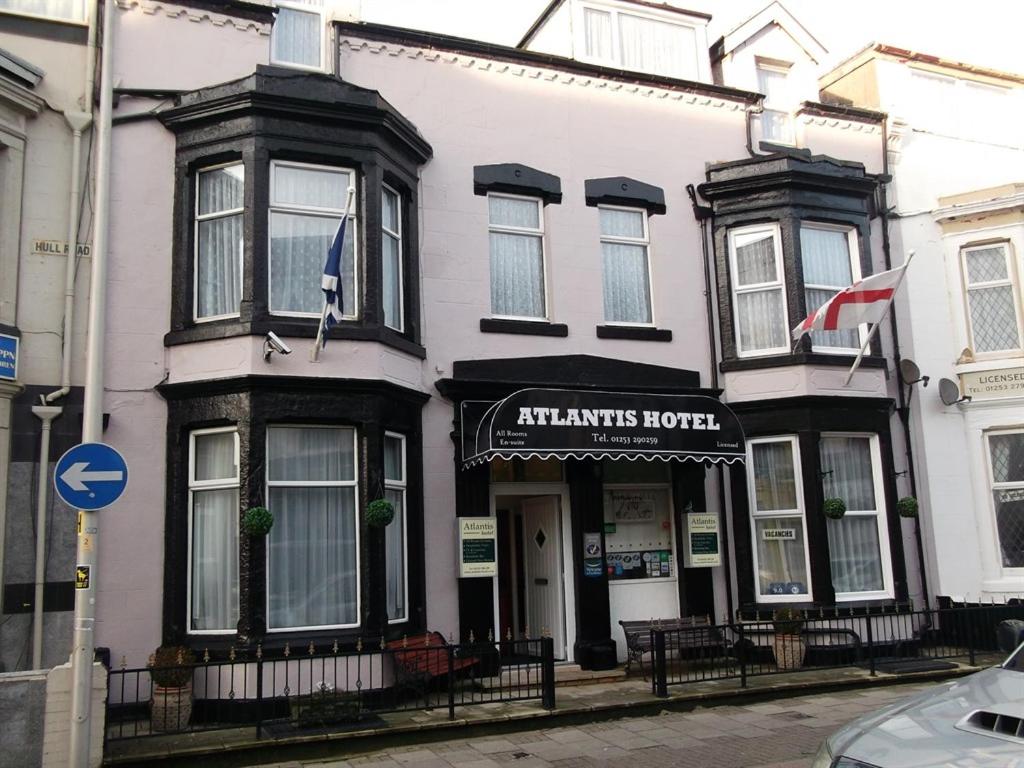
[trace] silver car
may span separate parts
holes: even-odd
[[[944,683],[904,701],[861,718],[841,728],[823,743],[812,764],[814,768],[1024,768],[1024,632],[1018,626],[1014,628],[1014,641],[1021,643],[1003,664],[954,681]]]

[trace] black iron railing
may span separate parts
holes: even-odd
[[[996,627],[1003,619],[1024,619],[1024,604],[962,606],[924,610],[888,608],[833,608],[808,610],[797,621],[777,622],[767,619],[738,620],[701,629],[702,642],[694,642],[694,629],[667,629],[651,626],[652,689],[656,696],[668,696],[668,686],[711,680],[738,679],[742,688],[752,676],[822,669],[861,666],[874,675],[880,669],[923,669],[932,661],[960,659],[974,665],[979,654],[997,652]]]
[[[285,648],[271,652],[259,646],[246,653],[232,650],[227,659],[213,660],[205,653],[203,661],[166,667],[120,668],[109,672],[106,740],[226,728],[254,727],[257,738],[267,734],[278,736],[309,730],[372,727],[380,714],[408,710],[447,710],[448,719],[454,719],[458,706],[536,699],[549,710],[555,707],[553,640],[549,638],[451,644],[421,636],[417,639],[340,648],[336,643],[324,652],[311,643],[302,649]]]

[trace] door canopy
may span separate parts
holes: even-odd
[[[498,402],[489,404],[465,402],[462,409],[463,465],[467,467],[496,458],[576,458],[591,457],[617,459],[671,460],[732,463],[745,460],[745,445],[742,429],[736,415],[717,399],[701,395],[669,395],[531,388],[518,391]]]

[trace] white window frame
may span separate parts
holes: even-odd
[[[882,474],[882,466],[879,435],[872,433],[844,432],[822,432],[819,437],[819,442],[826,437],[868,439],[871,459],[872,477],[876,509],[871,511],[847,509],[845,516],[876,517],[883,584],[883,589],[863,592],[835,592],[835,602],[846,602],[877,599],[895,599],[891,551],[888,529],[888,511]],[[831,560],[829,556],[829,568],[831,577]]]
[[[265,473],[265,497],[269,500],[271,487],[354,487],[354,504],[353,508],[355,540],[355,623],[290,627],[270,627],[271,574],[270,567],[271,546],[266,546],[265,573],[265,614],[267,618],[267,634],[288,632],[356,628],[361,627],[361,594],[362,580],[361,573],[360,500],[359,482],[360,468],[360,459],[358,451],[358,431],[355,427],[342,425],[291,423],[276,423],[267,425],[265,440],[265,456],[269,456],[270,433],[275,428],[326,429],[351,432],[353,459],[353,479],[340,481],[287,481],[281,480],[271,481],[269,477],[269,459]]]
[[[270,64],[313,72],[324,72],[326,68],[328,41],[325,4],[324,0],[275,0],[275,5],[279,8],[318,16],[320,33],[320,61],[318,66],[314,66],[281,60],[274,57],[273,26],[271,30],[270,53]]]
[[[598,205],[598,210],[617,210],[640,214],[643,222],[643,235],[641,239],[622,236],[605,235],[601,233],[599,224],[599,237],[600,243],[620,244],[642,246],[645,252],[647,285],[648,290],[650,322],[636,322],[614,321],[604,318],[604,324],[609,325],[632,327],[656,327],[654,308],[654,288],[651,261],[652,255],[651,251],[649,225],[649,214],[646,209],[626,206],[604,205]],[[602,280],[606,279],[603,268],[602,263]]]
[[[397,284],[398,308],[398,325],[390,325],[385,322],[386,326],[400,333],[405,331],[404,280],[404,253],[402,237],[402,217],[403,209],[401,193],[386,183],[382,185],[381,204],[382,238],[389,236],[394,238],[398,245],[398,265]],[[397,231],[390,230],[383,222],[383,195],[389,192],[396,197],[397,222],[398,226]],[[383,285],[384,267],[384,251],[382,242],[381,251],[381,274]],[[383,306],[380,314],[383,320]]]
[[[36,13],[30,11],[22,10],[17,7],[9,7],[0,8],[0,15],[7,14],[26,17],[77,25],[88,25],[88,20],[86,13],[86,4],[84,0],[64,0],[65,3],[73,4],[77,10],[73,15],[65,16],[58,16]],[[15,6],[18,4],[15,0]]]
[[[488,250],[489,262],[491,257],[490,250],[489,234],[494,233],[531,236],[540,238],[541,252],[543,288],[542,294],[543,306],[543,313],[539,316],[505,315],[494,313],[491,305],[491,317],[495,319],[510,319],[543,323],[550,322],[549,283],[547,251],[545,234],[544,203],[543,199],[534,196],[492,192],[486,195],[488,207],[487,219],[488,225]],[[531,201],[537,205],[539,229],[492,224],[490,218],[490,201],[491,197],[498,198]],[[490,295],[493,277],[489,272],[488,292],[490,305]]]
[[[734,326],[733,331],[736,353],[739,358],[749,358],[780,354],[789,354],[791,350],[789,343],[790,333],[788,315],[788,300],[785,282],[785,269],[780,230],[778,223],[771,223],[740,227],[728,230],[728,244],[731,276],[730,285]],[[770,289],[779,289],[782,295],[783,333],[786,344],[780,347],[745,350],[741,348],[739,294],[763,292]],[[774,281],[744,286],[738,286],[737,247],[745,244],[737,241],[747,238],[754,239],[766,233],[771,233],[775,255],[776,277]]]
[[[793,104],[780,105],[768,100],[768,94],[764,94],[765,99],[762,105],[763,111],[784,115],[789,136],[789,140],[773,138],[768,138],[765,134],[763,121],[761,129],[762,139],[774,144],[789,146],[797,146],[796,126],[792,110]],[[755,58],[755,76],[759,75],[760,70],[784,75],[787,79],[786,84],[787,90],[792,88],[792,63],[778,62]],[[760,87],[759,77],[757,77],[759,91]]]
[[[192,628],[193,617],[192,612],[193,552],[193,523],[194,491],[236,489],[240,494],[240,444],[237,426],[222,427],[192,430],[189,435],[188,478],[188,504],[186,598],[187,635],[231,635],[237,633],[237,627],[215,630],[206,629],[198,630]],[[230,433],[234,435],[234,453],[235,475],[233,480],[223,478],[199,481],[195,480],[195,451],[196,436]],[[240,551],[234,554],[239,558],[240,566]],[[235,587],[240,590],[240,583]]]
[[[398,439],[401,444],[401,461],[402,477],[401,481],[389,479],[385,476],[385,490],[397,491],[401,493],[402,501],[403,550],[402,554],[405,603],[405,614],[401,617],[389,617],[389,624],[405,623],[409,618],[409,609],[410,597],[409,593],[408,524],[408,474],[407,451],[407,439],[405,435],[393,432],[385,431],[385,438]]]
[[[278,167],[288,167],[349,175],[350,185],[358,188],[358,176],[355,168],[278,160],[271,160],[269,169],[270,177],[267,217],[267,245],[266,250],[267,270],[267,304],[270,315],[284,317],[321,318],[321,311],[303,312],[275,310],[272,304],[272,288],[273,272],[271,262],[272,219],[274,212],[332,219],[340,223],[341,217],[345,215],[344,200],[338,208],[303,205],[276,202],[276,187],[274,170]],[[360,269],[360,254],[358,231],[358,206],[356,202],[348,213],[346,225],[346,239],[351,239],[353,246],[353,304],[354,314],[343,314],[343,320],[358,320],[361,314]],[[326,262],[327,253],[326,249],[322,256]],[[314,276],[318,283],[321,275]]]
[[[859,242],[857,232],[854,227],[802,220],[799,223],[800,229],[813,229],[845,233],[847,237],[847,243],[852,279],[851,285],[861,280],[862,276],[859,255]],[[813,344],[815,336],[814,331],[810,334],[812,342],[812,351],[816,353],[846,355],[859,353],[867,337],[868,325],[863,322],[858,328],[858,339],[860,343],[858,347],[852,348],[822,346]],[[819,284],[802,283],[806,302],[806,288],[829,290],[833,290],[837,293],[849,286],[840,286],[836,287]],[[801,245],[801,262],[803,256]],[[806,311],[811,312],[809,306]]]
[[[706,26],[671,12],[662,12],[654,8],[630,7],[625,9],[616,4],[597,0],[576,0],[573,5],[573,16],[574,38],[575,60],[608,67],[623,68],[619,16],[623,15],[665,23],[692,31],[694,38],[694,54],[695,58],[692,76],[685,76],[660,72],[646,72],[650,74],[659,75],[685,80],[706,82],[710,81],[710,63],[706,56],[708,48]],[[586,9],[610,15],[612,58],[602,58],[588,55],[586,51],[585,26],[584,18]]]
[[[1009,240],[1000,239],[993,241],[968,243],[960,246],[958,258],[963,296],[964,318],[967,340],[967,346],[972,350],[975,360],[989,360],[1020,356],[1024,350],[1024,318],[1022,314],[1020,284],[1017,266],[1018,259]],[[1013,294],[1018,336],[1018,347],[1012,349],[978,352],[976,348],[970,302],[970,291],[975,290],[1002,286],[1010,285]],[[1002,247],[1007,267],[1007,279],[980,283],[970,283],[967,262],[967,254],[972,251],[989,250],[995,247]]]
[[[994,492],[1000,490],[1024,489],[1024,482],[1017,481],[1007,482],[996,482],[994,476],[994,469],[992,460],[991,437],[1011,434],[1024,435],[1024,427],[1000,428],[983,431],[984,441],[984,450],[987,467],[986,472],[989,516],[998,572],[1005,578],[1019,579],[1024,576],[1024,567],[1016,567],[1004,566],[1002,562],[1002,551],[995,505]]]
[[[780,603],[811,602],[814,595],[810,556],[810,545],[803,489],[803,477],[799,441],[796,435],[777,435],[759,438],[747,439],[747,485],[751,524],[752,554],[756,603]],[[801,520],[803,528],[804,557],[805,571],[807,575],[807,593],[798,595],[774,595],[761,593],[757,530],[756,521],[762,518],[789,518]],[[791,510],[766,510],[762,512],[758,510],[753,465],[754,445],[772,443],[788,443],[793,457],[794,481],[798,508]]]
[[[193,215],[193,240],[192,269],[193,297],[192,318],[195,323],[206,323],[240,316],[240,307],[236,312],[198,317],[199,267],[198,263],[200,243],[199,231],[201,222],[238,215],[244,216],[244,186],[246,182],[244,164],[240,160],[204,167],[198,170],[195,177],[195,195]],[[243,168],[243,206],[200,215],[200,180],[203,174],[236,166]],[[239,253],[239,291],[240,297],[244,290],[244,247],[245,239],[243,222],[242,248]]]

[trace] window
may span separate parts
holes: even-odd
[[[356,433],[352,428],[274,426],[267,429],[267,501],[276,518],[268,538],[267,596],[268,600],[268,630],[303,629],[357,626],[359,621],[359,572],[356,504],[358,499]]]
[[[841,520],[828,519],[827,524],[832,580],[837,600],[892,596],[885,514],[884,493],[880,484],[881,464],[877,437],[852,435],[822,435],[819,445],[821,464],[823,498],[838,498],[844,500],[847,510]]]
[[[653,17],[624,12],[611,8],[582,6],[583,59],[596,63],[676,78],[695,79],[699,77],[697,30],[692,26]]]
[[[676,575],[674,564],[674,536],[672,522],[670,488],[645,485],[605,485],[603,491],[605,540],[606,553],[605,560],[608,579],[613,581],[672,577]]]
[[[761,116],[762,138],[766,141],[785,144],[795,143],[790,112],[793,100],[790,92],[789,65],[757,63],[758,90],[765,95],[764,108]]]
[[[86,21],[85,12],[85,0],[0,0],[0,11],[9,11],[17,13],[67,21],[75,21],[82,22]]]
[[[993,433],[988,436],[995,518],[1002,568],[1024,568],[1024,431]]]
[[[278,10],[271,34],[271,63],[321,70],[324,68],[323,57],[323,41],[325,26],[323,15],[323,0],[277,0]]]
[[[1021,349],[1021,320],[1020,303],[1016,296],[1013,264],[1010,260],[1010,249],[1008,243],[998,243],[982,246],[965,248],[962,252],[964,280],[968,313],[968,322],[970,345],[975,354],[1006,352],[1015,352]]]
[[[735,317],[737,350],[740,357],[789,352],[789,335],[787,325],[787,307],[784,287],[781,244],[778,225],[762,226],[731,230],[728,235],[732,274],[732,286]]]
[[[407,538],[406,493],[406,439],[401,435],[386,433],[384,443],[385,497],[394,506],[395,514],[393,521],[386,528],[387,614],[391,623],[408,620]]]
[[[188,592],[190,632],[234,632],[238,621],[239,591],[238,551],[239,509],[239,446],[237,432],[232,428],[194,431],[190,436],[189,489],[189,587]]]
[[[861,277],[856,258],[851,258],[851,254],[857,254],[856,237],[853,229],[803,223],[800,228],[800,237],[806,309],[808,314],[815,311],[839,291],[848,287]],[[860,330],[816,331],[811,335],[815,350],[822,349],[826,351],[859,351],[862,344]]]
[[[797,439],[793,437],[748,440],[748,486],[753,522],[753,548],[758,600],[764,602],[783,602],[810,596],[810,571],[805,529],[801,471]]]
[[[320,317],[325,296],[321,289],[321,278],[327,253],[337,232],[347,199],[347,188],[354,185],[355,174],[352,170],[275,161],[271,163],[269,277],[270,311],[275,314]],[[349,211],[342,257],[341,286],[343,312],[346,318],[356,318],[356,261],[354,245],[357,240],[355,212]]]
[[[496,316],[525,319],[546,319],[544,247],[543,242],[543,205],[540,199],[506,195],[488,194],[491,285],[491,311]]]
[[[382,260],[383,294],[382,299],[385,325],[400,332],[404,330],[403,303],[402,239],[401,232],[401,195],[385,185],[382,190]]]
[[[195,257],[193,318],[198,321],[213,320],[238,315],[241,295],[242,277],[244,187],[244,169],[240,163],[202,171],[198,173],[195,216]]]
[[[604,318],[606,322],[613,323],[650,325],[652,320],[648,246],[649,242],[647,215],[643,210],[603,207],[599,207],[603,271]]]

